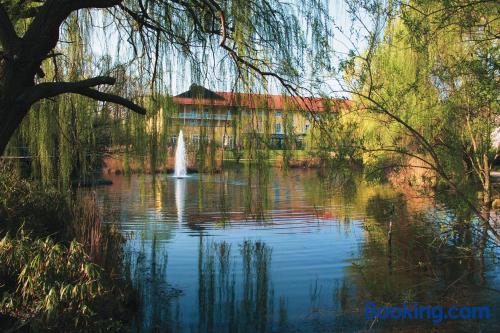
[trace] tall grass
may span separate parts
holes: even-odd
[[[68,238],[74,239],[83,245],[91,261],[108,270],[111,274],[116,275],[120,274],[120,266],[122,262],[122,246],[125,239],[114,224],[103,224],[103,214],[97,203],[95,192],[85,192],[77,195],[75,199],[71,204],[71,222],[68,231]]]

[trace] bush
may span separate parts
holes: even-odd
[[[34,239],[22,233],[13,238],[9,235],[4,236],[0,243],[0,276],[9,278],[18,277],[16,283],[4,289],[0,306],[0,310],[3,314],[18,319],[20,323],[29,323],[30,328],[34,330],[55,330],[59,331],[78,330],[97,330],[122,329],[122,322],[111,319],[116,316],[113,312],[120,308],[125,299],[125,295],[117,295],[103,269],[97,265],[91,262],[82,245],[74,240],[68,247],[55,242],[49,237],[42,239]]]
[[[367,181],[377,183],[384,183],[388,182],[388,176],[391,171],[395,171],[401,166],[402,162],[400,157],[394,156],[381,155],[372,158],[364,163],[364,174]]]
[[[22,179],[13,171],[5,167],[0,167],[0,235],[9,232],[13,234],[22,227],[41,237],[51,235],[57,238],[61,238],[70,214],[69,208],[67,204],[67,200],[64,195],[54,189],[43,189],[39,184]]]
[[[123,330],[127,321],[127,304],[132,298],[128,284],[122,279],[116,277],[121,274],[123,237],[114,226],[102,225],[102,215],[93,192],[83,192],[73,195],[64,195],[53,189],[45,189],[41,185],[22,179],[4,168],[0,170],[0,329],[16,329],[20,326],[31,330],[78,331],[94,331]]]

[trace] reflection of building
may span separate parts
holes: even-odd
[[[317,98],[306,98],[275,95],[250,94],[246,93],[214,92],[203,87],[192,84],[188,91],[173,97],[173,101],[178,110],[173,115],[173,125],[183,129],[188,142],[196,144],[204,140],[208,142],[212,140],[227,148],[242,146],[248,141],[265,142],[272,148],[302,149],[304,144],[304,138],[314,122],[312,117],[318,117],[323,113],[329,111],[335,112],[344,109],[348,106],[348,101]]]

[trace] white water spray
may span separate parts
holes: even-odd
[[[186,160],[186,153],[184,139],[182,129],[179,133],[175,155],[175,169],[174,176],[178,178],[181,178],[186,177],[187,173]]]

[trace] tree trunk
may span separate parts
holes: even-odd
[[[7,60],[0,62],[0,157],[4,154],[7,145],[28,112],[32,104],[24,93],[35,85],[34,81],[36,70],[40,66],[34,65],[32,61],[21,59],[14,60],[15,56],[9,53]]]
[[[27,109],[17,106],[13,103],[9,102],[1,102],[0,105],[0,157],[4,154],[6,147],[14,133],[21,123],[27,112]]]

